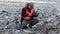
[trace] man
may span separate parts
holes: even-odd
[[[35,10],[33,6],[33,3],[29,3],[26,5],[27,6],[23,8],[21,14],[21,22],[22,28],[33,28],[31,27],[40,21],[34,17],[37,17],[39,15],[36,11],[35,13]]]

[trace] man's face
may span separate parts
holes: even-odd
[[[28,6],[29,9],[31,9],[31,6]]]

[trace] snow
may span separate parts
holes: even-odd
[[[36,34],[46,34],[47,31],[48,31],[49,34],[58,34],[55,32],[58,32],[60,34],[60,30],[59,32],[60,28],[60,17],[59,19],[60,13],[60,9],[59,11],[60,5],[58,4],[43,4],[45,3],[42,4],[38,3],[34,3],[34,6],[35,10],[39,12],[40,13],[38,17],[37,18],[41,21],[32,27],[34,28],[29,29],[31,28],[27,29],[25,29],[17,30],[16,27],[19,26],[21,18],[21,10],[25,5],[27,3],[21,3],[23,2],[19,3],[20,2],[14,3],[8,2],[7,4],[6,2],[4,3],[5,2],[1,3],[0,1],[0,34],[30,34],[28,33],[33,34],[33,33]],[[19,23],[17,26],[15,23],[15,19],[18,19]],[[3,10],[5,11],[7,12],[3,12]],[[57,10],[57,8],[58,8],[58,9]],[[57,17],[56,18],[56,16],[57,16]],[[47,23],[46,24],[46,22],[47,22]],[[46,30],[46,29],[47,29],[47,30]]]

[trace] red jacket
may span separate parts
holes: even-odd
[[[26,13],[27,15],[32,14],[34,14],[35,11],[34,8],[31,8],[30,12],[29,10],[25,8]],[[28,20],[26,21],[31,20],[31,18],[24,17],[23,16],[24,20]]]

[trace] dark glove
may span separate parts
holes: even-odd
[[[34,13],[35,18],[36,17],[40,14],[39,13],[38,11]]]

